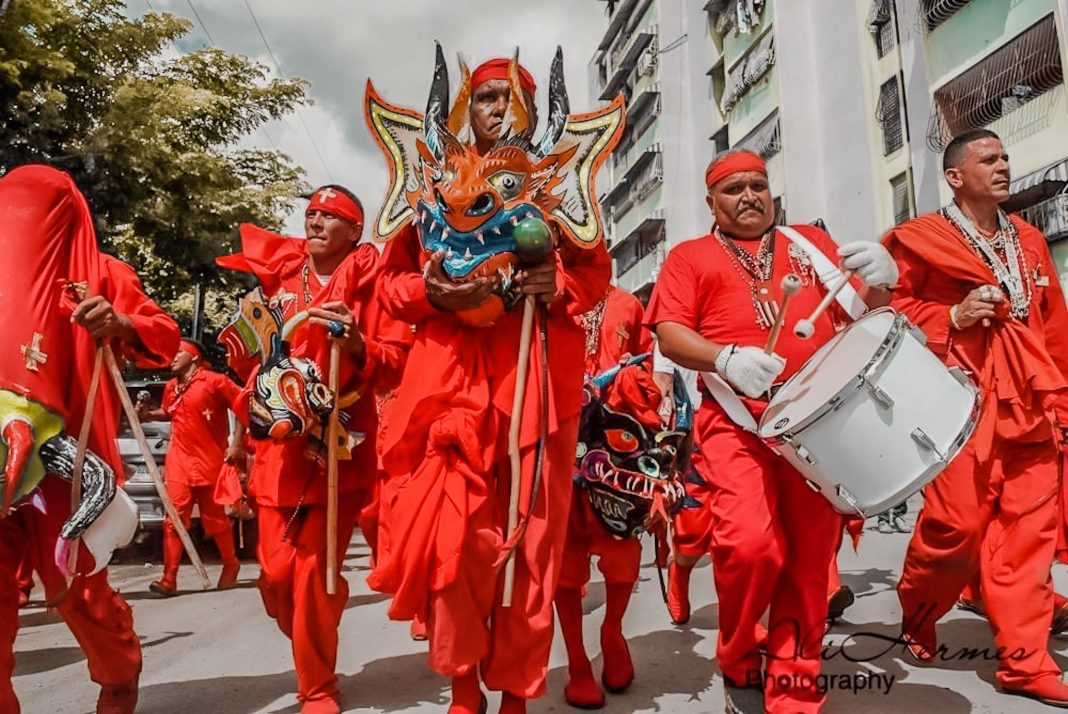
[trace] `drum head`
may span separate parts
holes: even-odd
[[[881,346],[888,340],[894,327],[897,313],[889,308],[881,308],[864,316],[840,332],[815,352],[809,360],[778,391],[761,418],[759,435],[764,438],[772,438],[796,429],[812,415],[822,410],[829,402],[867,369]]]

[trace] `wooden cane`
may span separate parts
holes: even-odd
[[[71,497],[71,509],[73,513],[77,508],[82,498],[82,482],[85,458],[87,451],[96,398],[98,393],[103,363],[103,348],[98,345],[96,349],[93,369],[78,439],[76,452],[73,465]],[[68,562],[68,573],[77,573],[77,562],[80,539],[75,539],[71,545]]]
[[[522,420],[522,410],[528,375],[535,305],[535,296],[527,296],[524,306],[518,355],[515,392],[513,400],[508,441],[508,448],[511,470],[511,483],[507,533],[506,539],[513,536],[519,522],[519,505],[521,482],[521,466],[519,436]],[[511,607],[514,587],[516,549],[512,549],[505,566],[502,600],[502,607]]]
[[[103,345],[104,361],[105,361],[132,431],[141,449],[147,467],[165,511],[177,533],[193,566],[200,578],[203,589],[207,590],[211,585],[202,562],[166,488],[163,478],[158,469],[137,415],[136,410],[127,392],[119,366],[110,345]]]
[[[781,281],[780,286],[783,297],[781,306],[777,313],[764,349],[766,354],[772,354],[780,335],[790,301],[801,290],[801,281],[797,275],[792,273],[784,276]]]
[[[796,336],[802,339],[808,339],[814,334],[815,328],[815,322],[823,313],[837,296],[840,291],[848,284],[853,275],[853,271],[849,270],[845,270],[842,274],[842,279],[834,288],[828,292],[813,311],[808,317],[797,322],[794,328],[794,332]]]
[[[327,534],[326,592],[331,595],[337,593],[338,563],[337,523],[338,519],[338,478],[337,463],[338,441],[338,418],[340,398],[339,387],[340,359],[340,343],[331,339],[330,344],[329,388],[334,397],[333,404],[326,431],[327,441]]]

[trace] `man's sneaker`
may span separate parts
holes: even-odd
[[[842,585],[839,589],[832,594],[828,600],[828,608],[827,619],[833,621],[841,617],[845,610],[855,602],[855,596],[852,590],[846,585]]]
[[[877,524],[877,528],[878,532],[885,534],[889,534],[894,532],[894,529],[892,525],[889,520],[885,520],[880,518]]]
[[[907,533],[911,532],[911,528],[907,524],[902,516],[895,516],[892,520],[893,528],[898,532],[903,533]]]

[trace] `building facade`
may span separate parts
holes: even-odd
[[[1014,176],[1008,209],[1019,212],[1046,233],[1063,282],[1068,283],[1068,113],[1063,65],[1068,52],[1066,0],[751,0],[621,0],[610,2],[609,27],[589,68],[595,93],[605,98],[624,90],[634,117],[612,167],[604,196],[619,285],[642,296],[668,246],[708,230],[702,179],[705,163],[718,151],[739,146],[752,149],[768,160],[770,184],[783,218],[794,224],[822,220],[839,242],[877,238],[895,224],[944,204],[951,195],[940,170],[941,152],[949,138],[965,130],[986,127],[1002,135]],[[632,59],[626,45],[642,27],[651,27],[649,43]],[[655,85],[656,102],[639,93]]]

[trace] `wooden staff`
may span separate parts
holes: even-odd
[[[338,546],[337,542],[338,520],[338,470],[337,466],[338,438],[338,418],[340,402],[339,384],[340,362],[340,343],[335,340],[330,340],[329,388],[334,397],[333,404],[326,431],[327,445],[327,540],[326,593],[332,595],[337,593],[338,565]]]
[[[521,481],[521,466],[519,436],[522,420],[522,410],[528,373],[535,305],[535,297],[531,295],[525,298],[517,363],[517,373],[508,440],[508,449],[511,471],[511,483],[508,522],[507,539],[512,537],[518,525]],[[511,607],[514,585],[516,552],[513,547],[505,566],[502,602],[503,607]]]
[[[781,332],[788,306],[791,300],[801,290],[801,281],[797,275],[792,273],[784,276],[781,281],[780,286],[783,297],[781,306],[776,315],[767,341],[764,350],[766,354],[772,354]]]
[[[802,339],[808,339],[813,335],[815,330],[814,323],[823,313],[837,296],[840,291],[848,284],[853,275],[853,271],[849,270],[845,270],[842,274],[842,279],[835,287],[827,293],[818,305],[808,317],[797,322],[794,328],[794,332],[796,336]]]
[[[81,425],[73,467],[71,497],[71,511],[75,511],[80,503],[82,495],[82,482],[84,466],[96,398],[98,393],[103,363],[103,348],[98,344],[95,354],[95,359]],[[77,562],[80,539],[75,539],[71,545],[68,562],[68,573],[77,573]]]
[[[211,585],[202,562],[190,537],[182,522],[164,483],[163,478],[158,469],[137,415],[136,410],[127,392],[120,369],[110,345],[103,345],[104,362],[105,361],[131,428],[140,447],[147,467],[165,510],[173,525],[193,566],[200,578],[203,589],[207,590]]]

